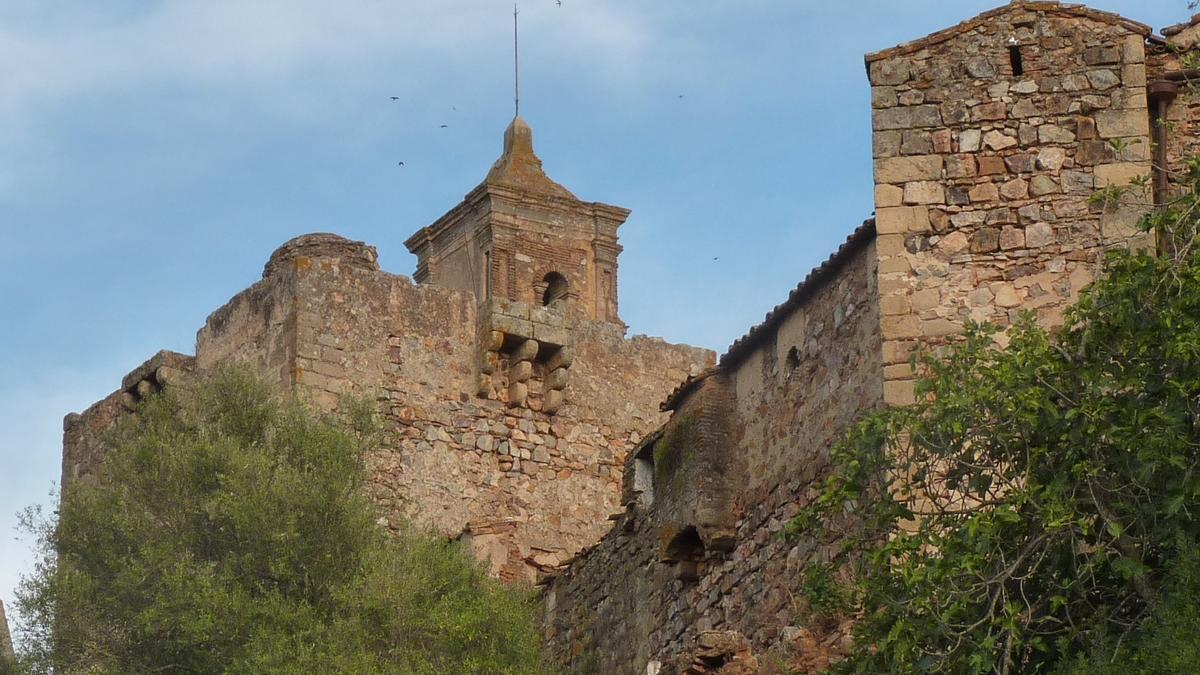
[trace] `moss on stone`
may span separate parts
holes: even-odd
[[[662,437],[655,443],[653,451],[655,477],[656,483],[665,484],[678,474],[684,455],[688,449],[696,446],[698,439],[698,421],[694,413],[686,413],[675,417]]]

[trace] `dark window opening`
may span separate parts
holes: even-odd
[[[653,478],[654,474],[653,443],[646,445],[644,449],[634,457],[633,491],[637,500],[638,508],[647,509],[653,505],[654,495],[654,489]]]
[[[547,288],[543,294],[542,305],[547,306],[565,297],[568,291],[568,284],[567,280],[563,275],[556,272],[550,272],[544,279]]]
[[[1016,46],[1011,46],[1007,49],[1009,50],[1010,63],[1012,68],[1012,72],[1014,76],[1022,76],[1024,73],[1024,68],[1020,47]]]
[[[666,553],[669,558],[676,561],[698,561],[704,558],[705,550],[704,544],[695,526],[688,526],[676,534],[667,546]]]
[[[800,360],[799,350],[795,345],[789,349],[786,358],[786,364],[789,372],[794,370],[799,366]]]

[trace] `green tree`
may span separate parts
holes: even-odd
[[[176,386],[147,402],[113,432],[110,450],[94,479],[69,486],[55,523],[31,514],[29,524],[39,537],[45,557],[19,590],[23,669],[34,672],[79,673],[187,672],[192,673],[525,673],[541,671],[541,644],[531,592],[505,588],[492,580],[453,543],[412,529],[394,538],[375,522],[379,516],[365,494],[363,455],[379,440],[368,404],[352,404],[335,419],[316,416],[300,402],[272,395],[268,387],[243,371],[227,370],[205,380]]]
[[[1175,639],[1200,640],[1196,596],[1168,592],[1176,586],[1196,588],[1194,554],[1200,534],[1200,261],[1195,228],[1200,216],[1200,161],[1189,166],[1190,193],[1142,220],[1160,239],[1162,255],[1122,252],[1109,255],[1104,277],[1085,293],[1061,330],[1049,334],[1027,317],[1008,329],[1008,347],[997,350],[995,327],[971,326],[962,341],[939,355],[922,355],[917,405],[882,411],[863,420],[832,452],[833,471],[822,492],[790,526],[792,537],[841,538],[846,543],[836,561],[812,565],[804,576],[813,611],[857,616],[855,648],[841,672],[1047,672],[1062,668],[1154,661],[1159,669],[1171,667],[1153,653]]]

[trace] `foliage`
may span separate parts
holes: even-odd
[[[526,673],[540,670],[540,642],[529,592],[499,587],[453,543],[410,529],[394,538],[375,522],[378,516],[365,494],[363,456],[379,438],[367,405],[350,406],[335,418],[317,418],[301,402],[273,397],[268,387],[242,371],[229,370],[204,381],[176,386],[147,402],[111,436],[111,448],[95,478],[68,487],[56,523],[31,517],[45,552],[39,567],[19,591],[25,670],[36,672],[77,673],[185,672],[276,673],[311,672],[370,673]]]
[[[922,355],[917,405],[878,412],[862,421],[833,450],[833,470],[818,499],[792,523],[792,536],[841,537],[846,546],[836,562],[852,580],[844,590],[858,617],[854,653],[838,669],[843,672],[1049,672],[1068,663],[1098,664],[1156,653],[1174,636],[1197,636],[1195,595],[1168,594],[1165,581],[1172,570],[1194,583],[1195,572],[1180,566],[1200,537],[1200,257],[1195,249],[1200,161],[1189,166],[1190,193],[1143,219],[1143,227],[1156,231],[1164,254],[1111,253],[1104,277],[1085,292],[1062,329],[1051,335],[1026,316],[1006,331],[1007,348],[995,349],[998,328],[970,325],[963,340],[939,356]]]

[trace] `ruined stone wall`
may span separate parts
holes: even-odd
[[[1150,173],[1151,146],[1146,91],[1145,38],[1150,29],[1111,15],[1075,6],[1044,2],[1015,2],[939,34],[867,57],[872,91],[879,267],[886,374],[885,395],[889,403],[904,404],[913,401],[910,355],[916,345],[936,346],[961,332],[965,319],[1008,325],[1021,310],[1032,310],[1045,326],[1061,324],[1063,310],[1095,276],[1106,246],[1152,243],[1134,227],[1144,208],[1127,207],[1106,211],[1088,201],[1096,191]]]
[[[652,504],[635,499],[609,534],[550,582],[547,591],[547,637],[560,662],[583,672],[642,673],[652,661],[673,673],[697,659],[756,668],[776,663],[819,664],[841,648],[843,633],[835,627],[805,624],[804,606],[796,596],[804,563],[831,543],[783,541],[780,530],[813,495],[813,485],[826,468],[829,443],[862,413],[882,403],[882,371],[873,230],[867,225],[836,255],[799,286],[792,299],[730,350],[716,373],[682,388],[678,411],[661,433],[668,436],[691,416],[692,387],[727,387],[735,423],[724,449],[725,465],[715,469],[729,474],[732,539],[726,543],[703,539],[704,555],[694,567],[667,550],[681,523],[659,517],[666,494],[655,486]],[[630,466],[627,474],[631,482],[638,468]],[[630,462],[647,455],[640,449]]]

